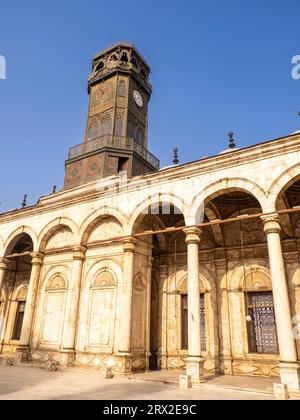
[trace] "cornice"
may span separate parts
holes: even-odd
[[[161,182],[162,185],[171,181],[194,177],[201,175],[242,165],[246,163],[251,163],[289,153],[295,151],[299,152],[300,140],[300,134],[296,134],[289,136],[269,141],[224,154],[214,156],[177,166],[133,178],[128,178],[125,194],[135,190],[139,185],[149,181]],[[7,222],[26,218],[76,205],[99,200],[103,194],[105,198],[109,198],[110,194],[106,191],[96,191],[96,186],[100,180],[98,179],[87,184],[79,186],[69,190],[63,190],[52,195],[41,197],[37,204],[29,207],[0,214],[0,225]],[[112,177],[111,179],[118,184],[118,177]],[[123,190],[119,194],[123,194]]]

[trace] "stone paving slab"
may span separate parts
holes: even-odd
[[[201,387],[218,387],[228,389],[232,389],[250,392],[269,394],[273,395],[273,385],[280,382],[280,378],[264,378],[240,376],[218,375],[206,375],[206,383]],[[129,377],[133,380],[160,382],[167,384],[179,384],[179,375],[186,373],[183,371],[152,371],[154,372],[139,373]]]
[[[195,388],[186,390],[180,389],[177,384],[165,384],[160,381],[146,381],[136,377],[133,379],[116,377],[112,379],[104,379],[99,373],[85,372],[81,372],[69,370],[65,371],[49,372],[34,367],[30,369],[20,366],[0,366],[0,400],[28,400],[32,399],[37,400],[104,400],[165,400],[242,400],[267,400],[273,399],[273,395],[242,391],[217,388],[212,389],[205,386],[200,389]]]

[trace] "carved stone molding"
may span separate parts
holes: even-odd
[[[84,260],[85,258],[86,248],[82,246],[76,246],[74,247],[73,248],[73,260]]]
[[[136,239],[132,237],[129,237],[125,239],[123,243],[123,249],[125,253],[134,253],[135,251],[135,246],[137,241]]]

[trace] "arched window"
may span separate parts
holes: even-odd
[[[268,354],[279,354],[276,327],[272,291],[269,292],[251,292],[246,294],[247,314],[247,324],[249,353]]]
[[[97,347],[105,351],[112,351],[114,334],[116,301],[116,289],[117,283],[112,273],[107,270],[102,270],[95,278],[91,289],[90,298],[90,309],[88,339],[88,347]]]
[[[92,140],[98,137],[99,137],[99,122],[97,121],[92,121],[94,122],[90,123],[88,131],[88,141]]]
[[[133,285],[132,312],[132,324],[134,327],[132,330],[132,349],[137,350],[143,350],[145,347],[145,342],[146,332],[145,328],[146,322],[146,291],[145,282],[141,274],[137,274],[134,279]]]
[[[0,341],[4,338],[5,330],[5,302],[6,300],[5,295],[3,291],[1,292],[0,290]]]
[[[45,308],[43,325],[42,334],[42,343],[47,344],[59,346],[60,345],[62,333],[64,314],[65,301],[66,293],[66,284],[64,278],[59,274],[52,278],[49,282],[46,290],[45,303]]]
[[[124,80],[122,80],[119,82],[118,89],[118,96],[125,96],[126,92],[126,84]]]
[[[15,340],[20,340],[22,329],[23,321],[25,310],[27,294],[27,287],[23,287],[19,292],[17,296],[17,303],[15,319],[13,332],[12,339]]]

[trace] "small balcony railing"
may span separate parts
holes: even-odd
[[[160,161],[151,153],[136,141],[132,138],[109,135],[103,135],[103,136],[96,138],[85,143],[80,144],[69,149],[68,159],[73,159],[79,157],[83,155],[100,149],[106,147],[112,147],[117,149],[134,151],[137,153],[156,169],[159,170],[160,165]]]

